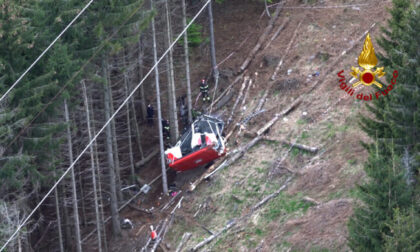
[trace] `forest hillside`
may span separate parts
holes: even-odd
[[[383,1],[339,0],[120,0],[98,1],[52,0],[0,0],[0,235],[0,251],[337,251],[419,251],[420,210],[418,201],[419,147],[419,114],[420,7],[418,1],[404,0]],[[222,121],[223,132],[212,130],[201,134],[199,149],[194,149],[190,134],[200,129],[194,121],[208,119]],[[176,162],[184,169],[186,157],[196,157],[217,143],[221,145],[217,157],[203,164],[200,156],[189,171],[177,171]],[[188,154],[175,158],[167,153],[185,142],[191,141]],[[208,141],[208,133],[214,134],[216,142]]]

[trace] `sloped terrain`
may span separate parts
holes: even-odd
[[[355,185],[364,179],[362,165],[367,156],[359,141],[368,141],[367,137],[360,131],[357,124],[360,113],[364,113],[364,102],[348,95],[339,88],[337,73],[343,69],[349,76],[350,66],[357,66],[357,58],[362,48],[365,32],[370,31],[372,38],[379,36],[379,27],[386,25],[388,1],[310,1],[315,3],[304,5],[298,0],[286,1],[268,38],[270,38],[280,25],[287,24],[270,45],[264,44],[243,75],[253,79],[244,101],[240,100],[226,133],[233,129],[235,124],[255,112],[266,90],[270,87],[263,108],[267,111],[250,120],[240,134],[235,130],[228,143],[229,150],[234,150],[253,139],[243,132],[255,132],[296,100],[301,99],[300,104],[288,114],[277,121],[265,135],[319,148],[315,154],[287,144],[283,145],[274,141],[261,141],[249,150],[239,161],[215,174],[210,180],[202,183],[191,193],[184,192],[190,182],[194,181],[204,170],[199,168],[194,174],[178,174],[179,179],[184,182],[182,207],[175,212],[173,223],[166,235],[162,247],[173,252],[185,232],[193,234],[185,246],[185,252],[234,221],[235,225],[204,246],[202,251],[309,251],[346,250],[346,222],[351,214]],[[222,74],[221,92],[233,82],[241,65],[264,31],[268,22],[267,16],[263,14],[263,4],[236,0],[226,0],[224,4],[214,6],[217,56]],[[237,96],[241,93],[242,80],[232,86],[233,98],[216,113],[228,120]],[[144,243],[148,233],[147,228],[140,230],[137,226],[126,235],[139,246],[141,238]],[[253,207],[265,197],[277,191],[291,177],[290,183],[278,195],[254,211]],[[136,212],[135,216],[148,224],[156,224],[168,215],[147,217]],[[285,60],[274,82],[269,80],[282,56]],[[205,73],[199,69],[193,69],[195,77]],[[193,60],[206,61],[195,52]],[[380,51],[375,39],[373,39],[375,50]],[[297,6],[306,8],[292,8]]]

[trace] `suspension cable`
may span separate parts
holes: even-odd
[[[33,215],[53,191],[69,172],[73,169],[75,164],[76,164],[97,138],[105,129],[108,125],[114,118],[119,111],[121,110],[152,72],[154,69],[170,51],[181,37],[197,18],[204,10],[210,2],[212,0],[207,0],[207,1],[185,28],[183,30],[171,44],[155,64],[147,73],[144,77],[131,92],[127,97],[111,116],[103,126],[92,139],[89,143],[66,170],[62,175],[51,188],[42,199],[31,212],[18,227],[12,235],[0,249],[0,252],[4,250],[9,243],[14,239],[17,234]]]
[[[93,2],[95,0],[90,0],[88,3],[65,28],[50,44],[38,57],[14,83],[2,96],[0,99],[0,104],[2,101],[15,87],[26,75],[37,63],[47,52],[73,24],[85,11]]]

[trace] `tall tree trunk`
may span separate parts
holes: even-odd
[[[94,198],[95,212],[97,231],[98,246],[99,252],[102,252],[102,246],[100,217],[98,201],[98,195],[96,181],[96,176],[94,160],[94,152],[93,147],[91,144],[90,149],[91,169],[92,181]],[[90,121],[90,117],[88,101],[86,86],[84,81],[82,81],[83,94],[84,98],[84,103],[86,114],[87,127],[88,131],[89,139],[89,143],[92,139],[92,135]]]
[[[121,189],[120,167],[119,155],[118,157],[119,153],[117,139],[116,127],[115,120],[112,120],[111,123],[112,138],[113,152],[115,165],[116,185],[116,191],[119,203],[123,200]],[[108,86],[107,90],[109,94],[110,114],[110,115],[114,113],[113,98],[111,85],[110,74],[108,69],[107,74],[108,74],[107,78],[107,82]]]
[[[169,56],[167,56],[168,64],[168,90],[169,112],[170,130],[170,134],[171,144],[175,144],[179,136],[178,122],[177,115],[176,93],[175,86],[174,74],[173,59],[173,51],[172,48],[169,52]],[[172,42],[172,36],[171,19],[169,9],[169,5],[168,0],[165,0],[166,21],[167,33],[167,46],[169,47]]]
[[[130,165],[131,177],[132,183],[136,183],[135,174],[134,164],[134,160],[132,146],[132,136],[131,123],[130,112],[129,103],[127,103],[126,106],[127,125],[128,131],[128,141],[129,153]],[[129,92],[128,88],[128,84],[126,81],[125,86],[126,96],[128,96]],[[123,77],[126,78],[126,76]]]
[[[57,186],[54,190],[55,198],[56,211],[57,219],[58,230],[59,240],[60,252],[64,252],[63,234],[62,227],[61,219],[60,208],[59,198]]]
[[[166,172],[163,141],[162,125],[161,121],[162,119],[161,110],[160,97],[159,76],[159,72],[157,64],[157,54],[156,41],[155,20],[153,16],[152,21],[152,28],[153,46],[153,50],[154,64],[156,65],[155,69],[155,73],[156,95],[157,104],[158,120],[159,140],[160,148],[160,153],[161,161],[162,177],[163,191],[166,196],[168,193],[167,179]],[[150,0],[152,9],[154,9],[154,5],[153,0]]]
[[[76,182],[74,170],[74,166],[72,170],[71,168],[71,174],[72,196],[73,207],[74,217],[75,228],[76,250],[79,252],[83,251],[82,250],[81,243],[81,239],[78,209],[77,195],[76,186]],[[68,108],[67,101],[65,98],[64,103],[65,115],[65,119],[67,126],[67,138],[69,153],[69,163],[73,163],[74,160],[73,157],[72,142],[70,124]]]
[[[70,220],[69,208],[66,205],[66,197],[67,193],[66,186],[64,183],[62,186],[58,187],[61,192],[60,194],[61,194],[63,199],[62,203],[63,215],[64,222],[65,240],[65,246],[66,250],[71,250],[71,249],[73,246],[72,239],[72,235],[71,228],[72,224]]]
[[[112,133],[111,126],[109,123],[106,128],[106,149],[108,162],[109,172],[109,181],[111,202],[110,203],[111,208],[112,224],[112,231],[115,236],[119,236],[121,233],[121,228],[119,218],[118,206],[117,191],[115,168],[114,157],[113,152]],[[109,91],[110,87],[108,81],[104,86],[104,97],[105,121],[108,121],[110,117],[110,102]],[[108,69],[106,59],[103,59],[102,66],[104,73],[104,78],[107,79],[108,73]]]
[[[186,75],[187,89],[188,119],[189,123],[192,123],[192,109],[191,88],[190,72],[189,61],[189,55],[188,38],[187,31],[185,31],[184,36],[184,49],[185,61]],[[185,0],[182,0],[183,24],[184,29],[187,25],[186,19],[187,21],[186,7]]]
[[[210,2],[208,6],[209,26],[210,38],[210,49],[212,69],[213,77],[215,85],[213,96],[213,100],[217,93],[219,72],[217,68],[216,56],[215,43],[214,33],[213,18],[212,4],[210,0]]]
[[[137,114],[135,108],[134,98],[131,98],[129,102],[132,108],[133,114],[133,121],[136,134],[136,140],[140,154],[140,158],[144,160],[144,154],[141,142],[141,134],[138,121],[137,120]],[[128,90],[126,91],[129,93],[131,89],[131,87],[128,74],[126,72],[124,75],[124,79],[125,85]],[[144,102],[144,91],[142,95],[143,84],[140,86],[141,90],[140,89],[142,100],[142,105]],[[140,77],[140,81],[143,78],[142,67],[139,62],[139,72],[140,70],[141,72]],[[126,66],[125,57],[123,58],[124,64],[124,66]],[[141,62],[143,56],[139,56],[139,61],[140,61],[141,58]],[[147,111],[143,111],[142,114],[147,113]],[[139,47],[139,51],[141,49],[140,45]],[[145,118],[142,119],[145,120]],[[131,125],[128,126],[131,127]],[[131,130],[130,133],[131,135]]]
[[[99,160],[98,149],[98,145],[96,140],[94,143],[95,162],[97,169],[98,188],[99,196],[100,211],[101,225],[103,232],[103,248],[104,252],[107,252],[108,248],[107,243],[107,238],[105,225],[104,204],[102,194],[101,172]],[[95,117],[93,106],[92,106],[90,110],[91,114],[92,122],[95,122]],[[92,131],[93,135],[96,135],[95,124],[93,124]],[[92,100],[91,94],[89,92],[89,100]]]
[[[144,53],[142,43],[142,37],[140,37],[140,39],[138,43],[138,68],[139,78],[139,82],[143,79],[144,75],[143,70],[143,63]],[[147,110],[146,105],[147,107],[144,90],[144,85],[143,83],[140,87],[140,97],[141,101],[140,105],[142,113],[142,117],[143,121],[145,121],[147,117]],[[133,101],[134,104],[134,99],[132,99]]]

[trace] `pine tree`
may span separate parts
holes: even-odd
[[[362,202],[354,211],[354,215],[349,222],[349,247],[355,251],[382,251],[383,239],[382,235],[390,233],[389,227],[384,224],[391,219],[393,214],[394,208],[399,208],[404,209],[411,205],[411,194],[410,189],[405,182],[403,170],[401,163],[392,151],[393,145],[389,143],[387,145],[376,140],[375,149],[370,149],[369,157],[364,169],[368,178],[367,183],[358,187],[359,197]]]
[[[389,227],[391,235],[384,235],[385,244],[384,245],[384,250],[388,252],[401,251],[413,252],[420,250],[420,217],[413,207],[407,211],[401,212],[399,208],[394,209],[394,214],[392,220],[387,223],[388,228]]]
[[[378,98],[368,109],[374,114],[374,119],[367,117],[363,117],[361,121],[362,128],[372,137],[384,138],[388,139],[393,138],[395,141],[396,152],[401,156],[406,149],[411,154],[416,156],[415,159],[420,162],[420,157],[418,154],[420,150],[418,133],[420,128],[420,123],[419,119],[420,113],[418,110],[420,103],[420,72],[418,68],[420,58],[418,50],[420,44],[418,23],[420,22],[418,11],[410,11],[412,8],[409,0],[393,0],[394,6],[391,11],[392,18],[388,21],[389,29],[382,29],[385,36],[381,37],[378,42],[381,47],[385,50],[386,55],[379,55],[380,62],[385,68],[387,75],[387,81],[390,85],[394,75],[398,74],[395,84],[387,96]]]
[[[379,44],[385,51],[386,55],[378,55],[387,73],[387,80],[392,89],[386,96],[374,101],[367,109],[374,115],[361,118],[361,127],[370,137],[376,140],[374,144],[364,144],[369,152],[369,159],[365,166],[365,170],[368,178],[367,183],[359,187],[360,197],[362,204],[355,209],[353,217],[349,220],[349,247],[356,251],[398,251],[402,244],[408,242],[416,248],[417,234],[407,235],[410,229],[403,229],[400,222],[409,220],[415,223],[419,215],[419,210],[416,195],[416,188],[412,187],[412,179],[413,169],[418,168],[420,150],[418,133],[420,125],[418,108],[420,104],[420,73],[419,69],[420,55],[420,40],[419,36],[420,10],[419,6],[413,7],[410,0],[394,0],[389,23],[389,29],[382,28],[384,35],[379,40]],[[414,218],[405,216],[409,208]],[[395,214],[396,209],[402,212]]]

